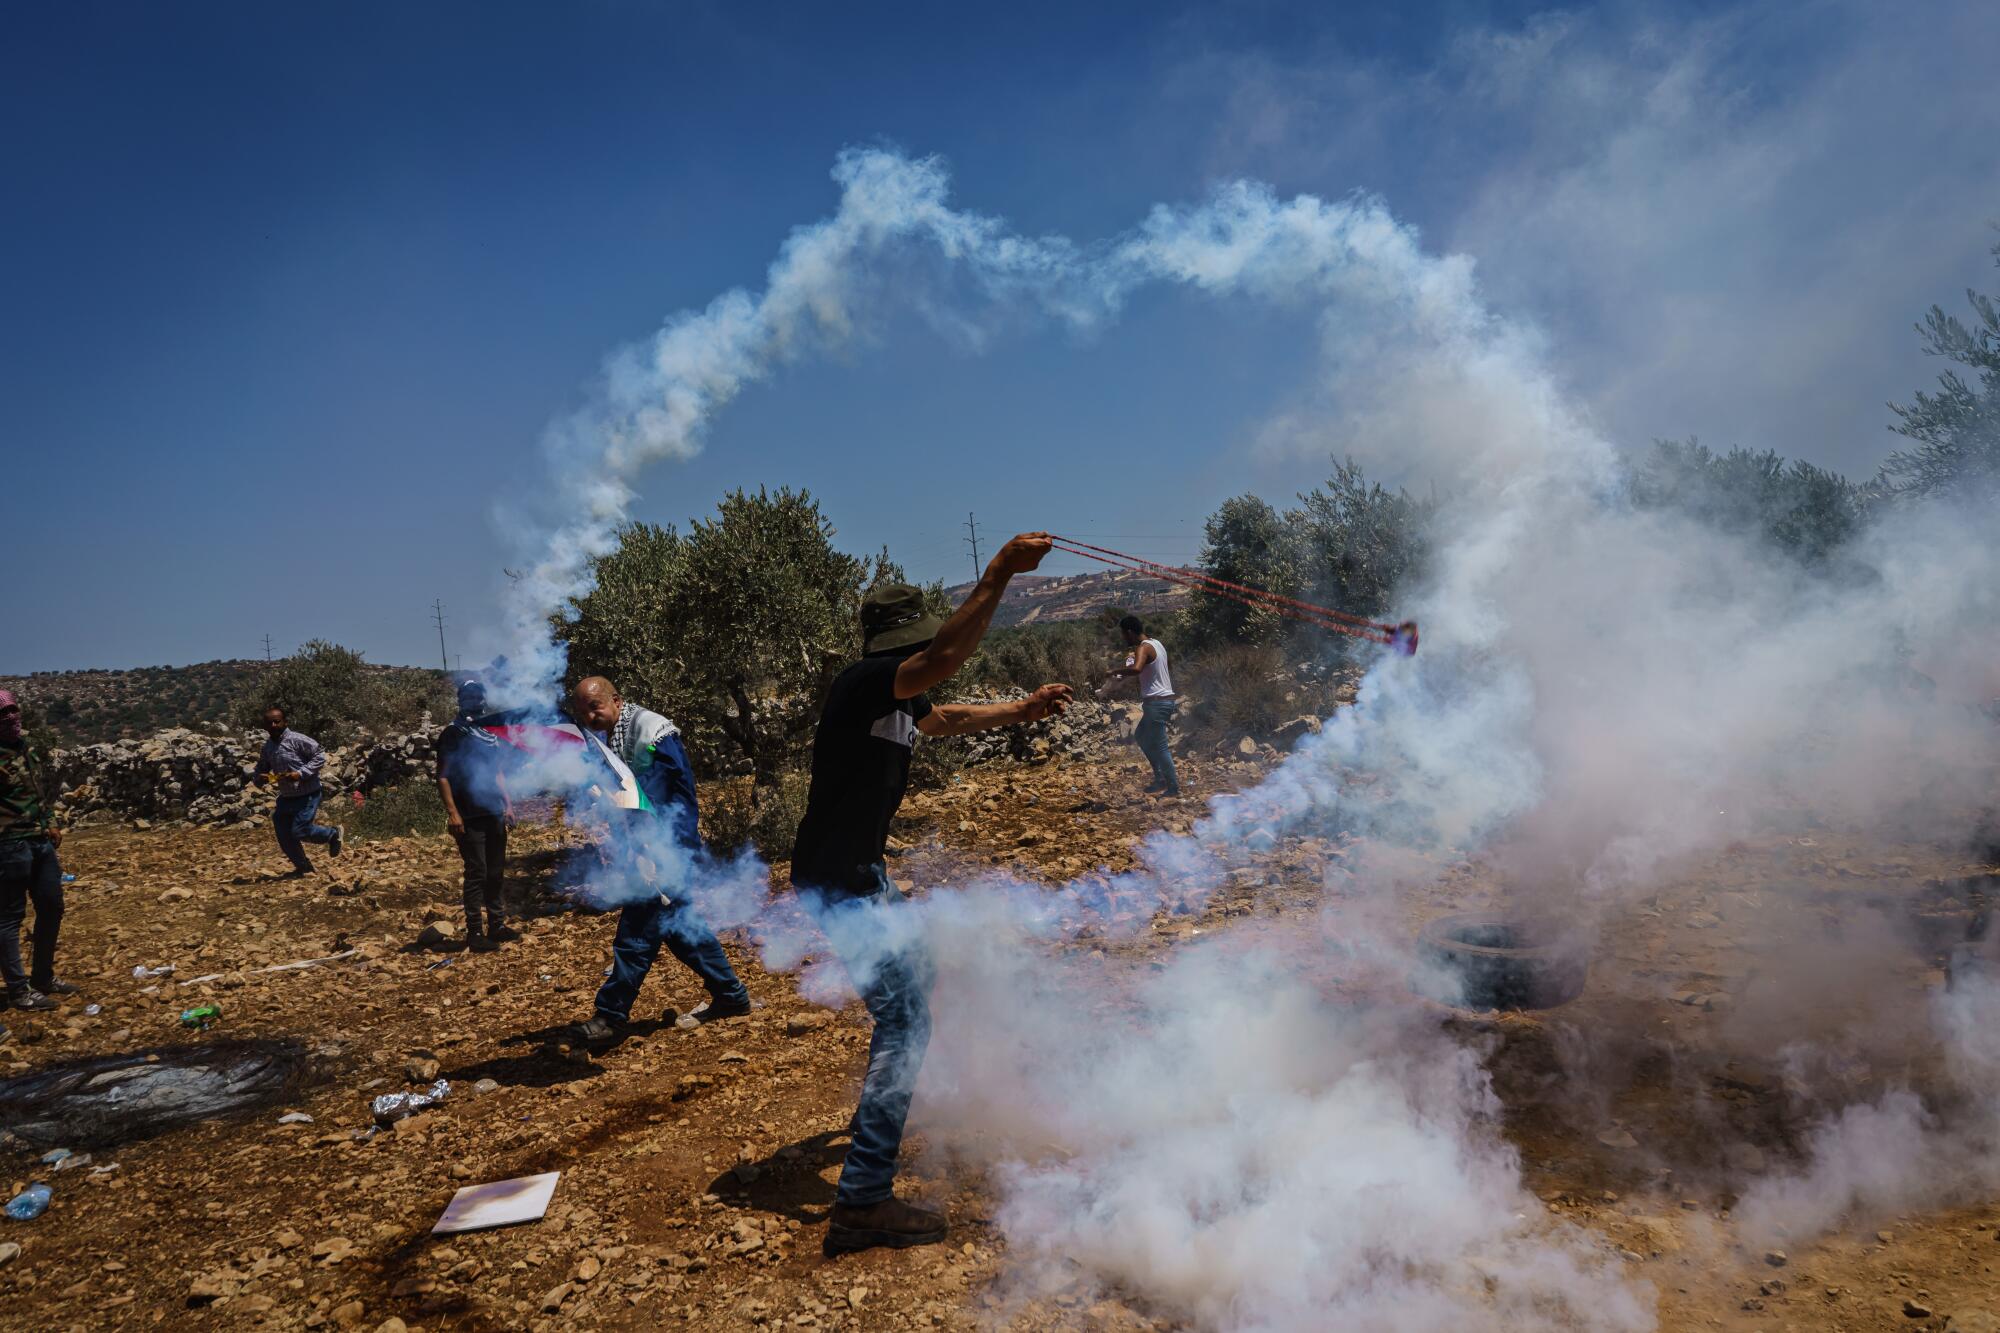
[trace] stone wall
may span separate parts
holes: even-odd
[[[262,735],[214,736],[174,727],[142,740],[128,740],[54,751],[51,764],[61,793],[57,814],[68,823],[131,819],[218,824],[244,822],[266,816],[274,794],[250,777],[263,741]],[[329,752],[321,783],[330,797],[394,784],[433,773],[435,730],[361,743]]]

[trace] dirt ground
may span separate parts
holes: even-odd
[[[309,1083],[273,1106],[107,1149],[55,1173],[21,1150],[3,1159],[14,1187],[45,1178],[56,1199],[36,1222],[1,1222],[0,1326],[23,1329],[252,1327],[460,1329],[698,1327],[703,1328],[1174,1328],[1137,1299],[1057,1296],[1025,1307],[999,1293],[1008,1258],[981,1182],[910,1165],[907,1192],[952,1211],[948,1245],[824,1260],[819,1249],[869,1032],[858,1004],[834,1016],[800,999],[791,978],[761,972],[743,939],[725,939],[761,1008],[754,1016],[689,1033],[657,1019],[660,1008],[698,999],[693,977],[663,957],[640,1000],[647,1021],[609,1050],[570,1050],[564,1026],[585,1016],[609,956],[612,919],[572,911],[529,919],[524,940],[489,955],[419,951],[413,943],[430,920],[457,933],[457,857],[443,835],[357,845],[313,880],[290,882],[267,830],[79,830],[64,848],[73,883],[59,970],[83,989],[52,1015],[9,1015],[14,1035],[0,1050],[8,1077],[81,1057],[229,1036],[294,1038],[314,1053]],[[1768,1036],[1778,1029],[1846,1051],[1854,1095],[1936,1076],[1895,1028],[1941,982],[1944,952],[1982,903],[1982,871],[1928,848],[1863,846],[1828,830],[1741,843],[1608,924],[1583,998],[1549,1014],[1483,1018],[1437,1009],[1438,1020],[1486,1052],[1530,1189],[1654,1289],[1662,1328],[1979,1330],[2000,1306],[2000,1205],[1879,1220],[1771,1255],[1738,1244],[1729,1212],[1746,1180],[1797,1155],[1816,1108],[1791,1093]],[[1134,840],[1156,826],[1186,830],[1201,806],[1144,801],[1135,755],[1100,762],[990,767],[905,806],[895,876],[924,888],[996,862],[1055,882],[1098,865],[1129,866]],[[1357,848],[1333,839],[1283,841],[1198,914],[1164,915],[1133,943],[1073,945],[1154,956],[1214,930],[1286,931],[1338,899]],[[563,1173],[546,1221],[436,1240],[427,1231],[458,1186],[548,1171]],[[369,1098],[408,1087],[433,1059],[453,1089],[442,1108],[370,1137]],[[1405,905],[1411,924],[1492,893],[1478,867],[1440,862],[1438,882]],[[515,834],[511,889],[537,895],[566,834],[529,827]],[[1205,761],[1190,788],[1208,794],[1255,780],[1260,763]],[[1839,968],[1809,948],[1874,921]],[[181,1011],[211,1002],[223,1015],[208,1037],[182,1027]],[[1828,973],[1817,992],[1786,971],[1795,956]],[[288,972],[255,969],[349,950],[347,959]],[[1596,1102],[1565,1094],[1584,1060]],[[134,969],[168,964],[173,978],[135,978]]]

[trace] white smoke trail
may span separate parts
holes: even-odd
[[[890,934],[925,938],[942,971],[935,1059],[918,1114],[943,1142],[994,1161],[1009,1189],[1001,1220],[1021,1254],[1052,1255],[1207,1327],[1304,1328],[1371,1316],[1411,1328],[1506,1326],[1553,1306],[1584,1327],[1644,1327],[1644,1304],[1523,1198],[1477,1065],[1408,1012],[1362,1015],[1316,1007],[1274,957],[1250,951],[1174,968],[1121,1028],[1094,1030],[1074,1016],[1106,1008],[1106,985],[1061,974],[1046,951],[1065,921],[1105,921],[1113,908],[1196,900],[1263,837],[1337,818],[1388,847],[1492,849],[1517,898],[1544,908],[1614,907],[1678,862],[1804,805],[1913,828],[1906,795],[1922,782],[1929,810],[1946,813],[1975,790],[1992,751],[1949,689],[1929,699],[1871,687],[1913,650],[1940,683],[1977,679],[1999,641],[1992,525],[1942,533],[1883,527],[1860,553],[1868,573],[1839,588],[1809,581],[1744,542],[1622,506],[1617,453],[1559,391],[1535,331],[1482,306],[1468,259],[1428,254],[1377,200],[1280,199],[1254,184],[1229,185],[1195,208],[1156,208],[1133,232],[1097,247],[1013,235],[995,220],[950,209],[941,165],[868,150],[842,155],[837,212],[789,238],[759,294],[734,290],[611,361],[595,404],[548,436],[565,520],[511,602],[518,695],[543,695],[562,667],[547,618],[588,586],[591,558],[610,549],[645,465],[696,451],[712,415],[776,365],[852,338],[921,257],[943,257],[989,307],[1032,306],[1075,328],[1108,320],[1139,284],[1160,283],[1320,308],[1330,439],[1358,439],[1452,483],[1434,575],[1409,605],[1426,629],[1420,657],[1376,665],[1361,701],[1252,792],[1215,801],[1190,838],[1153,837],[1137,874],[1048,890],[1002,880],[890,909]],[[758,921],[771,967],[794,967],[815,947],[737,891],[725,898],[691,886],[717,926]],[[1338,941],[1348,951],[1406,955],[1392,910],[1370,938]],[[1038,1143],[1069,1153],[1066,1165],[1037,1164]],[[1391,902],[1397,882],[1357,885]]]

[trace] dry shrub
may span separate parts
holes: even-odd
[[[711,799],[703,818],[702,831],[707,844],[719,853],[733,853],[751,844],[768,863],[789,860],[797,830],[805,810],[810,778],[803,773],[781,773],[777,782],[759,789],[746,779],[733,779],[710,784]]]
[[[1227,741],[1246,735],[1261,739],[1270,736],[1280,725],[1309,709],[1299,696],[1299,685],[1286,673],[1283,653],[1273,645],[1231,645],[1212,648],[1175,667],[1175,684],[1190,703],[1182,718],[1189,736],[1200,744]]]

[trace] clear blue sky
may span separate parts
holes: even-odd
[[[573,4],[14,4],[1,54],[0,437],[5,443],[8,590],[0,671],[188,662],[329,637],[390,663],[435,661],[430,599],[445,600],[452,639],[490,615],[507,548],[491,517],[495,501],[538,484],[541,427],[574,405],[606,353],[731,285],[755,286],[786,230],[833,207],[829,169],[842,146],[883,141],[950,160],[957,201],[1032,231],[1098,238],[1226,177],[1257,176],[1285,192],[1377,191],[1436,246],[1473,254],[1496,304],[1547,327],[1563,377],[1620,440],[1672,434],[1773,448],[1865,475],[1888,446],[1885,403],[1931,380],[1909,326],[1927,304],[1991,282],[1984,224],[2000,207],[2000,100],[1991,95],[2000,5],[1611,6],[1564,14],[1521,5],[708,6],[586,1]],[[1291,389],[1311,336],[1283,316],[1157,295],[1091,343],[1025,333],[978,357],[899,326],[839,364],[792,368],[726,413],[700,459],[647,474],[642,516],[684,522],[732,485],[799,484],[821,496],[850,550],[888,546],[920,577],[963,577],[965,511],[993,538],[1024,525],[1117,536],[1126,549],[1189,560],[1206,512],[1246,488],[1282,499],[1326,471],[1320,459],[1259,453],[1251,442]]]

